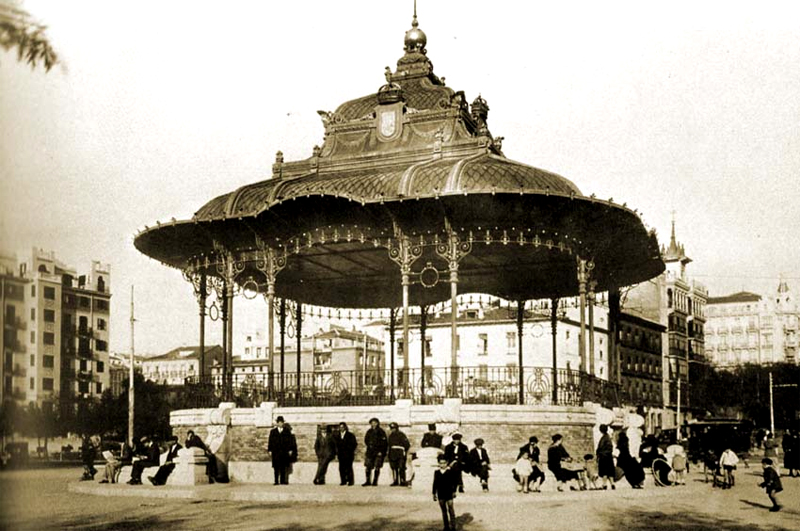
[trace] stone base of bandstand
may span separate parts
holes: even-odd
[[[274,478],[267,447],[269,432],[278,416],[283,416],[297,438],[299,462],[294,465],[290,483],[311,485],[316,469],[314,446],[318,426],[346,422],[358,441],[354,470],[356,485],[363,482],[364,435],[369,426],[369,418],[378,417],[386,431],[390,422],[397,422],[411,442],[411,452],[415,452],[413,490],[429,490],[436,464],[436,451],[418,447],[429,423],[435,423],[446,444],[455,430],[463,434],[463,442],[472,448],[474,439],[483,438],[492,463],[492,476],[503,482],[509,481],[511,470],[519,449],[533,435],[538,437],[543,461],[552,435],[558,433],[563,436],[565,449],[576,459],[594,451],[600,436],[599,424],[609,424],[614,430],[628,427],[632,453],[637,451],[642,417],[620,409],[608,410],[590,402],[580,406],[500,405],[463,404],[461,399],[445,399],[441,405],[414,405],[411,400],[397,400],[394,405],[382,406],[302,407],[279,407],[276,403],[266,402],[255,408],[238,408],[232,403],[223,403],[217,408],[172,411],[170,419],[173,434],[184,440],[188,430],[192,430],[203,439],[232,483],[272,483]],[[338,462],[333,460],[328,469],[327,482],[338,484]],[[383,467],[380,484],[391,483],[391,472],[387,462]],[[192,482],[200,480],[200,465],[195,465]],[[185,478],[191,472],[185,471],[175,478]],[[176,484],[171,476],[169,484]]]

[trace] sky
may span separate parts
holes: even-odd
[[[92,259],[111,264],[112,315],[111,350],[129,351],[130,290],[135,285],[136,353],[162,353],[177,346],[197,344],[197,306],[190,287],[178,273],[138,253],[132,243],[137,231],[160,220],[188,218],[210,198],[269,177],[276,150],[282,150],[287,161],[307,158],[324,137],[317,110],[333,110],[344,101],[375,92],[384,82],[384,66],[396,66],[413,11],[413,1],[378,2],[365,0],[268,2],[135,1],[131,2],[28,0],[22,5],[44,24],[62,63],[48,73],[17,62],[14,55],[0,50],[0,249],[13,252],[38,247],[55,251],[61,260],[86,272]],[[677,236],[693,261],[688,272],[715,296],[742,290],[773,293],[782,275],[794,291],[800,291],[800,190],[800,4],[789,2],[550,2],[419,0],[417,11],[435,73],[471,101],[480,93],[490,106],[488,123],[493,135],[502,136],[505,156],[566,176],[583,191],[639,209],[647,226],[657,229],[661,243],[668,243],[673,211]],[[266,304],[258,300],[236,303],[235,339],[265,326]],[[207,342],[218,342],[221,334],[217,324],[209,326]]]

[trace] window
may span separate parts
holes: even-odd
[[[55,311],[50,309],[45,309],[44,312],[44,321],[52,323],[55,322]]]
[[[97,351],[106,352],[107,350],[107,342],[102,340],[96,340],[96,349]]]
[[[87,367],[87,365],[86,360],[80,360],[79,368],[81,371],[85,371]]]
[[[35,308],[31,308],[30,315],[30,319],[31,321],[35,321],[36,315],[36,310]]]
[[[96,382],[96,392],[97,394],[101,394],[102,392],[102,382]]]
[[[30,342],[31,344],[35,344],[36,340],[36,336],[35,331],[31,331],[30,334]]]
[[[262,355],[262,349],[261,347],[257,347],[256,349],[256,353],[257,357],[261,357]]]
[[[55,300],[55,288],[46,286],[44,288],[44,298],[50,300]]]
[[[89,382],[83,381],[79,381],[78,384],[78,389],[80,393],[89,393]]]
[[[54,333],[50,332],[44,332],[43,335],[43,341],[45,345],[53,345],[55,344],[54,337]]]
[[[107,300],[96,300],[95,303],[95,309],[99,311],[108,311],[109,307],[109,304]]]
[[[35,379],[34,377],[30,377],[29,380],[29,388],[30,390],[34,390],[35,388]]]
[[[36,296],[36,287],[34,283],[32,286],[31,284],[31,296],[32,298]]]
[[[507,349],[509,354],[513,354],[517,347],[517,336],[516,332],[511,331],[507,332],[506,331]]]
[[[245,347],[245,356],[249,357],[250,355],[250,347]]]
[[[79,319],[79,329],[80,333],[86,333],[88,330],[88,317],[84,316],[80,316]]]
[[[103,373],[104,371],[104,362],[100,361],[98,361],[97,364],[97,369],[96,369],[98,373]]]
[[[30,367],[35,367],[35,356],[36,355],[32,354],[30,356]]]
[[[106,329],[106,322],[104,319],[100,318],[98,318],[97,321],[97,329],[103,331],[107,330]]]
[[[46,368],[53,368],[54,366],[54,356],[48,355],[44,355],[43,358],[43,367]]]
[[[430,336],[426,336],[425,341],[425,357],[427,358],[431,358],[432,356],[432,351],[431,347],[432,339]]]
[[[478,355],[483,356],[488,355],[488,335],[484,333],[478,334]]]
[[[43,378],[42,381],[42,390],[45,391],[53,391],[54,389],[54,380],[51,378]]]

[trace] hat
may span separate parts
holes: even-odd
[[[482,438],[478,438],[474,440],[474,444],[477,446],[483,445],[484,444],[484,440]]]
[[[434,423],[430,423],[432,424],[428,424],[428,430],[436,430],[436,424]]]
[[[538,438],[536,436],[533,436],[529,437],[529,443],[538,443]]]
[[[439,453],[437,457],[437,462],[447,462],[447,459],[443,453]]]
[[[389,425],[390,429],[395,429],[399,428],[399,427],[398,423],[394,422],[391,422]]]
[[[451,438],[454,440],[461,440],[462,438],[462,434],[458,432],[456,432],[452,434]]]
[[[380,423],[379,419],[375,417],[374,417],[369,420],[369,423],[372,423],[373,421],[377,423]]]
[[[276,423],[279,422],[284,422],[284,417],[281,415],[279,415],[276,419]]]
[[[562,435],[558,434],[556,434],[552,436],[552,441],[555,442],[559,440],[563,439]]]

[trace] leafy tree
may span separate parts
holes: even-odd
[[[45,33],[46,27],[35,22],[29,13],[7,0],[0,0],[0,47],[7,51],[16,49],[18,61],[26,61],[33,68],[41,63],[47,72],[58,62],[58,58]]]

